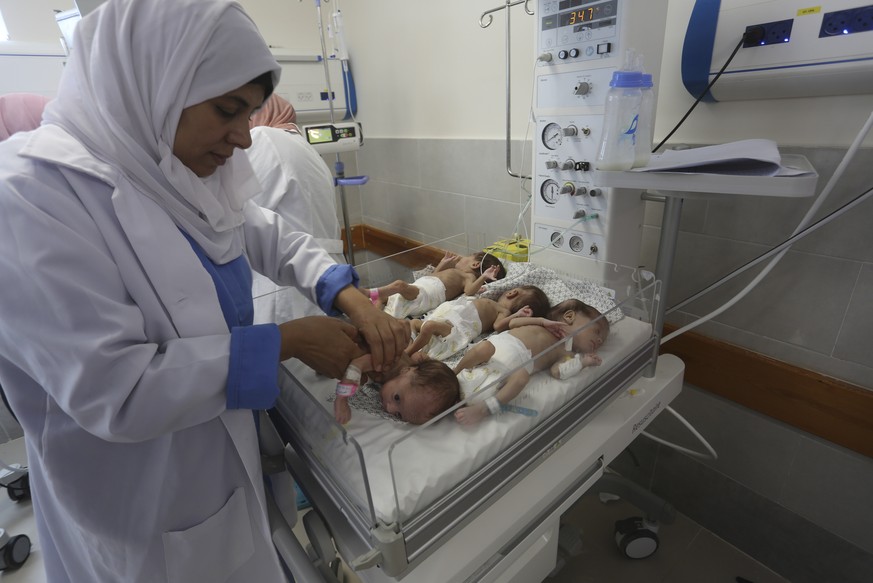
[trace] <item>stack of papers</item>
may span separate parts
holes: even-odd
[[[634,168],[630,172],[649,172],[695,174],[715,174],[745,176],[798,176],[810,173],[808,169],[793,168],[783,164],[776,142],[765,139],[750,139],[718,145],[680,150],[670,150],[660,154],[653,154],[648,165],[644,167]]]

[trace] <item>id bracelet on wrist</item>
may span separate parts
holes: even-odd
[[[359,385],[355,383],[349,383],[340,381],[336,387],[336,395],[341,397],[345,397],[347,398],[353,396],[356,392]]]

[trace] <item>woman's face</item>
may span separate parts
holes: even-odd
[[[239,88],[201,103],[185,108],[182,112],[174,140],[173,153],[187,167],[200,177],[206,177],[211,175],[230,158],[236,148],[247,149],[251,144],[249,119],[253,112],[263,104],[264,92],[262,85],[246,84]]]

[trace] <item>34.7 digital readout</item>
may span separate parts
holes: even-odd
[[[560,13],[558,17],[558,27],[571,26],[588,23],[601,18],[615,16],[615,9],[616,7],[614,2],[606,2],[586,7],[582,7],[566,12]]]

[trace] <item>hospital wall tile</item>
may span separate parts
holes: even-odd
[[[873,212],[873,200],[868,200],[816,232],[796,243],[793,248],[823,255],[873,262],[873,231],[869,227]],[[858,151],[844,173],[835,184],[832,192],[815,218],[823,216],[864,192],[872,186],[870,169],[873,164],[873,149],[865,148]],[[821,175],[818,185],[819,190],[823,189],[844,155],[845,149],[819,148],[789,149],[784,151],[801,153],[806,156]]]
[[[723,237],[747,242],[771,245],[776,244],[789,237],[812,203],[812,198],[797,198],[730,195],[708,198],[705,233],[715,237]]]
[[[464,218],[464,197],[456,194],[426,190],[392,183],[382,183],[380,195],[384,204],[382,219],[391,227],[392,232],[426,242],[463,232]]]
[[[733,240],[683,232],[679,234],[677,251],[674,261],[668,293],[667,293],[669,307],[703,288],[765,251],[766,247]],[[702,301],[706,301],[710,296],[705,296]]]
[[[842,260],[803,253],[789,252],[756,287],[735,306],[716,317],[718,321],[730,326],[799,346],[825,354],[831,353],[860,268],[858,262]],[[725,249],[736,257],[736,252],[743,244],[719,239],[683,234],[673,277],[677,284],[669,295],[671,305],[689,293],[716,279],[710,274],[702,278],[699,271],[714,271],[700,265],[704,256],[719,257],[717,249]],[[696,315],[705,315],[720,307],[745,287],[760,268],[755,268],[728,282],[713,292],[682,309]],[[740,263],[735,259],[724,262],[732,266]],[[675,293],[676,288],[681,288],[681,293]],[[728,272],[729,268],[718,271]]]
[[[375,226],[376,221],[386,222],[389,191],[399,188],[393,183],[370,179],[368,183],[362,186],[360,190],[361,194],[361,207],[362,219],[365,224]]]
[[[873,368],[873,304],[870,300],[873,296],[873,264],[866,264],[862,268],[846,312],[833,354],[834,358],[850,361]]]
[[[707,203],[703,200],[688,199],[683,201],[682,208],[680,230],[690,232],[701,232],[704,230],[707,208]],[[644,221],[642,222],[646,225],[660,228],[662,222],[664,206],[664,202],[646,201],[645,206]]]
[[[507,225],[515,226],[519,211],[519,204],[513,202],[509,203],[468,196],[464,198],[464,205],[463,209],[466,231],[470,236],[471,244],[477,241],[481,241],[486,245],[505,238],[512,234],[507,231]]]
[[[696,428],[718,454],[718,460],[704,459],[701,463],[734,480],[758,494],[771,499],[776,499],[782,490],[785,478],[797,449],[798,437],[796,432],[776,421],[686,383],[682,392],[671,406]],[[667,413],[658,416],[649,427],[648,432],[690,450],[705,453],[706,449],[675,417]]]
[[[421,141],[421,184],[423,188],[457,193],[509,202],[518,201],[520,194],[518,180],[510,176],[506,170],[506,146],[503,140],[461,140],[427,139]],[[519,142],[514,142],[512,146],[513,160],[519,160],[520,167],[521,148]],[[529,167],[528,160],[525,167]]]
[[[785,507],[833,532],[838,534],[867,552],[873,555],[873,505],[870,500],[873,489],[873,464],[870,459],[811,436],[804,436],[800,439],[798,452],[791,469],[786,476],[784,491],[776,500]]]
[[[677,510],[737,548],[754,558],[793,583],[820,583],[824,582],[869,583],[873,556],[855,545],[781,506],[685,455],[661,446],[654,481],[653,491],[672,503]],[[668,537],[666,529],[661,534]]]
[[[359,171],[372,179],[411,186],[420,186],[420,163],[419,146],[420,140],[414,139],[366,139],[365,146],[358,151],[358,157]]]

